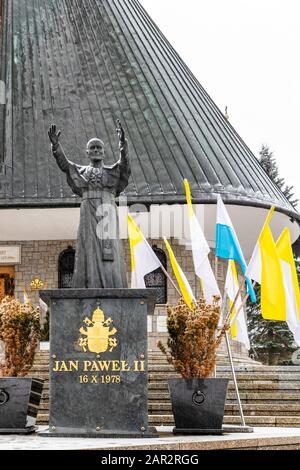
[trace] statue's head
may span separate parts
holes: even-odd
[[[86,152],[92,162],[98,162],[103,161],[105,153],[105,147],[104,142],[97,138],[92,138],[87,144]]]

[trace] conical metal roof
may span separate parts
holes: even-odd
[[[111,163],[118,158],[118,145],[114,119],[120,117],[126,129],[130,147],[132,178],[126,193],[131,202],[155,203],[184,201],[183,178],[188,178],[195,202],[215,202],[217,193],[221,193],[225,201],[235,204],[267,207],[273,203],[282,211],[295,217],[299,217],[285,197],[267,176],[255,157],[154,23],[137,0],[15,0],[6,2],[3,52],[7,93],[4,152],[6,167],[6,183],[1,185],[0,194],[2,205],[30,205],[66,206],[77,203],[51,155],[47,134],[48,125],[54,121],[62,130],[62,143],[69,159],[82,164],[86,162],[85,145],[88,139],[98,135],[107,145],[107,163]]]

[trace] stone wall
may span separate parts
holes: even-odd
[[[36,302],[39,299],[37,293],[30,290],[30,283],[32,279],[39,278],[47,283],[47,288],[57,288],[58,284],[58,259],[61,252],[71,246],[76,248],[76,242],[73,240],[60,240],[58,241],[26,241],[16,243],[21,246],[21,264],[15,266],[15,293],[17,297],[23,300],[23,289],[25,288],[29,295],[32,301]],[[186,275],[196,295],[199,295],[200,287],[194,272],[191,251],[183,246],[178,244],[178,240],[172,240],[172,247],[175,255],[179,263]],[[168,281],[168,302],[173,303],[177,301],[178,295],[169,279]],[[124,241],[124,252],[128,269],[128,280],[130,283],[130,251],[128,241]],[[219,261],[218,266],[218,280],[223,287],[224,282],[225,268],[224,263]],[[163,240],[153,240],[152,244],[165,251]],[[167,260],[168,271],[176,284],[176,282],[168,261]],[[2,245],[15,245],[15,242],[1,242]],[[214,260],[212,256],[211,260],[214,269]],[[157,310],[161,311],[160,306]]]
[[[76,249],[76,242],[73,240],[61,240],[59,241],[30,241],[18,242],[17,244],[21,246],[21,264],[15,266],[15,293],[16,297],[23,301],[24,297],[23,289],[25,288],[31,300],[34,304],[38,304],[38,292],[30,290],[30,283],[34,278],[38,278],[46,283],[46,288],[52,289],[58,287],[58,259],[61,252],[71,246]],[[148,318],[149,344],[149,350],[157,350],[157,341],[161,340],[165,343],[167,338],[166,329],[166,305],[158,305],[153,316]],[[173,239],[171,243],[173,250],[179,264],[185,273],[196,296],[199,296],[200,290],[200,284],[194,272],[191,250],[179,244],[178,240]],[[221,288],[223,290],[226,272],[226,264],[219,259],[217,269],[217,279]],[[179,296],[168,278],[168,303],[173,304],[177,302]],[[128,269],[128,279],[130,284],[130,251],[128,241],[124,241],[124,252]],[[151,244],[166,251],[163,240],[151,240]],[[175,284],[176,284],[169,261],[167,259],[167,269]],[[239,354],[242,352],[241,345],[236,344],[235,349]],[[211,253],[211,261],[213,269],[215,269],[214,255]],[[3,245],[12,245],[16,244],[15,242],[2,242]]]

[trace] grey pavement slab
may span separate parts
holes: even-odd
[[[0,450],[113,450],[185,450],[238,449],[270,447],[282,448],[282,446],[295,446],[300,449],[300,428],[254,428],[254,432],[248,434],[230,432],[221,436],[174,436],[172,433],[172,427],[159,427],[158,430],[160,438],[156,439],[147,438],[143,439],[126,439],[118,438],[114,439],[82,438],[53,438],[41,437],[37,433],[28,436],[12,435],[0,435]],[[45,431],[46,427],[40,427],[39,431]]]

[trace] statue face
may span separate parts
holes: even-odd
[[[103,142],[99,139],[94,138],[89,141],[87,145],[87,151],[86,149],[87,154],[92,162],[96,162],[103,161],[105,153],[105,147]]]

